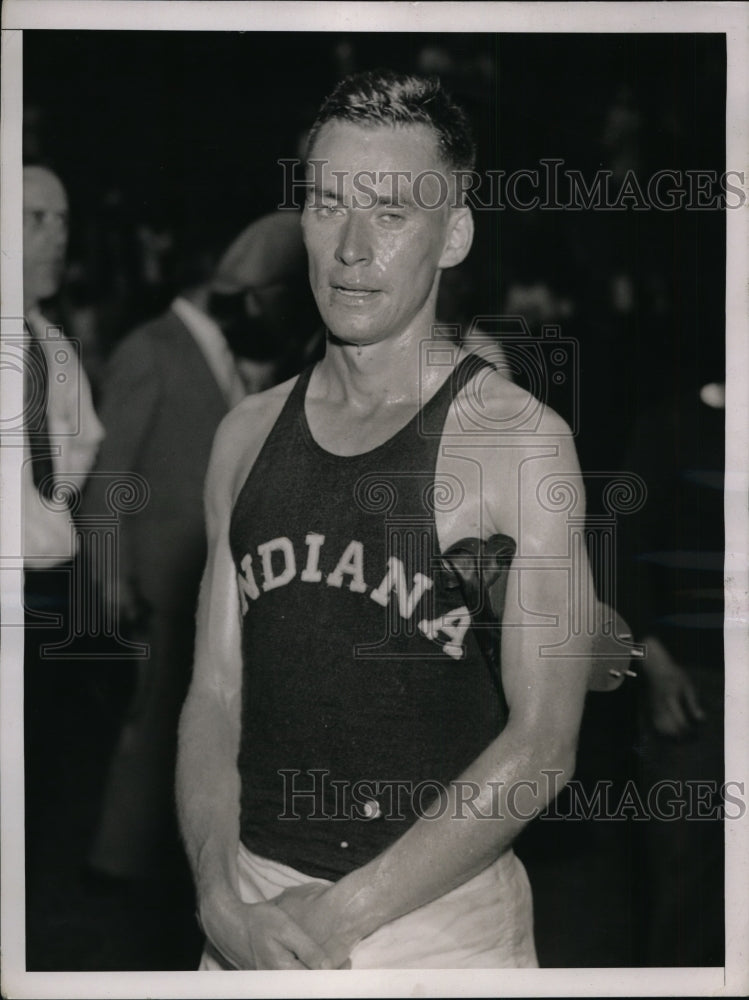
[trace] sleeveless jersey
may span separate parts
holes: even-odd
[[[363,454],[341,457],[326,451],[313,439],[305,415],[305,399],[312,368],[300,374],[237,499],[230,523],[230,546],[236,569],[242,616],[242,707],[239,755],[241,842],[251,851],[315,876],[334,880],[371,860],[404,832],[420,814],[436,815],[440,805],[437,795],[496,738],[506,722],[506,707],[470,626],[470,616],[457,591],[440,586],[435,512],[454,504],[462,486],[452,477],[435,477],[444,423],[453,399],[477,372],[491,365],[475,355],[464,359],[430,400],[388,441]]]

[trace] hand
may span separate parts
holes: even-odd
[[[340,925],[340,916],[339,909],[334,903],[331,886],[316,882],[312,882],[290,888],[275,898],[274,902],[316,941],[325,951],[331,960],[333,968],[350,968],[349,950],[358,942],[354,939],[347,941]]]
[[[204,902],[200,911],[200,922],[209,941],[231,967],[246,970],[329,969],[334,965],[321,947],[282,909],[273,902],[246,904],[232,893]]]
[[[643,665],[648,684],[648,706],[650,722],[657,733],[676,739],[688,735],[696,722],[703,720],[705,716],[694,687],[687,673],[670,655],[663,645],[657,639],[647,638],[647,657]]]

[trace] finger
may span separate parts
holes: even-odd
[[[669,705],[669,714],[671,715],[675,727],[678,732],[684,732],[689,726],[689,722],[680,702],[673,698]]]
[[[290,949],[305,966],[310,969],[332,969],[332,963],[324,950],[311,938],[289,917],[285,915],[285,920],[282,926],[282,934],[278,940],[284,946]]]
[[[213,943],[210,938],[206,938],[207,949],[212,958],[223,968],[227,970],[248,969],[253,969],[257,968],[253,959],[240,955],[231,948],[224,950]]]
[[[659,713],[653,720],[653,728],[661,735],[671,737],[675,737],[679,735],[678,727],[670,715],[663,713]]]
[[[654,726],[658,732],[668,736],[677,736],[682,734],[688,727],[687,719],[678,704],[675,700],[669,699],[668,703],[660,710],[655,715],[653,721]]]
[[[233,961],[230,966],[227,959],[227,968],[231,968],[243,970],[270,970],[307,968],[297,957],[292,950],[280,940],[272,937],[268,937],[251,950],[243,960]]]
[[[267,966],[268,969],[277,970],[291,970],[308,969],[309,967],[301,961],[291,952],[285,949],[279,951],[277,957],[271,960]]]
[[[306,968],[293,952],[279,940],[267,939],[257,953],[257,959],[252,968],[259,970],[281,970]]]
[[[331,969],[341,968],[350,957],[350,946],[344,943],[335,937],[331,937],[322,941],[322,945],[329,960]]]
[[[696,692],[692,686],[689,685],[684,688],[683,695],[683,699],[692,717],[697,720],[703,720],[705,717],[705,713],[701,705]]]
[[[273,900],[276,904],[282,907],[285,901],[298,899],[305,900],[313,899],[319,896],[328,889],[328,885],[324,883],[315,882],[311,882],[289,887]]]
[[[237,970],[245,968],[252,968],[252,966],[243,963],[237,960],[236,956],[230,956],[228,952],[219,948],[212,942],[210,938],[206,938],[206,949],[212,958],[223,968],[227,970]]]

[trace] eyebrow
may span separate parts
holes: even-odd
[[[61,216],[66,216],[70,213],[68,208],[50,208],[33,204],[23,204],[23,211],[36,214],[49,214]]]
[[[402,208],[417,207],[415,202],[412,198],[400,194],[394,199],[389,196],[377,196],[377,203],[379,206],[386,207]]]
[[[394,208],[411,208],[416,207],[416,202],[408,196],[399,193],[395,199],[388,195],[376,195],[373,207]],[[313,183],[308,186],[312,192],[318,196],[327,197],[339,202],[343,200],[340,196],[340,192],[335,188],[327,186],[322,186],[317,183]],[[372,187],[368,186],[362,190],[354,192],[354,197],[370,199],[374,192]]]

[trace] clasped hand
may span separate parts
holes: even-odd
[[[351,944],[345,941],[337,926],[336,913],[330,894],[330,886],[315,882],[289,888],[270,901],[246,904],[235,896],[203,909],[200,914],[204,932],[229,967],[237,969],[269,970],[350,968],[349,955]]]

